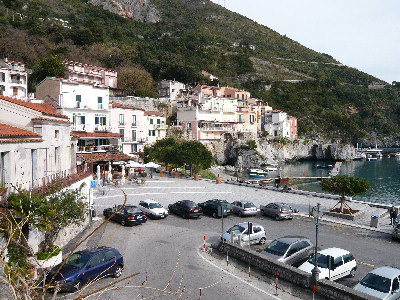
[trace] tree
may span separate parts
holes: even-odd
[[[212,161],[212,154],[202,143],[195,141],[189,141],[183,143],[180,148],[179,155],[182,164],[186,164],[190,165],[191,173],[194,172],[196,175],[202,169],[207,169],[211,167]]]
[[[164,138],[166,139],[159,140],[151,147],[147,149],[147,154],[148,159],[155,159],[156,161],[164,163],[165,165],[166,170],[168,170],[168,165],[172,163],[177,163],[177,155],[179,147],[179,143],[173,138]]]
[[[123,89],[127,91],[128,95],[143,96],[160,97],[155,91],[155,84],[152,77],[150,73],[143,69],[136,67],[124,67],[118,70],[118,88]]]
[[[336,194],[340,194],[341,198],[339,202],[330,210],[333,210],[340,203],[340,212],[343,213],[343,207],[345,206],[348,208],[350,215],[352,210],[346,201],[344,196],[354,196],[362,194],[366,192],[370,188],[370,184],[367,180],[360,178],[352,177],[344,175],[345,176],[335,176],[328,179],[322,179],[321,186],[324,191],[330,192]]]
[[[38,63],[34,66],[32,74],[30,80],[30,85],[29,87],[30,91],[34,91],[36,89],[36,85],[38,84],[47,77],[51,77],[64,78],[67,71],[67,67],[63,63],[61,59],[58,55],[52,54],[50,56],[40,59]]]

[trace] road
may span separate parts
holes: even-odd
[[[145,224],[132,227],[123,227],[118,224],[111,222],[100,228],[81,248],[105,245],[118,248],[125,258],[124,277],[139,272],[141,274],[126,282],[118,283],[119,289],[106,291],[101,295],[100,299],[154,299],[163,294],[162,299],[199,299],[201,290],[201,299],[247,299],[250,294],[252,299],[274,299],[275,288],[273,276],[252,270],[252,278],[248,278],[248,266],[230,258],[231,265],[227,268],[224,256],[211,256],[201,251],[204,235],[208,244],[218,244],[218,238],[221,231],[221,220],[206,216],[199,219],[186,220],[173,215],[163,220],[150,220]],[[399,243],[391,240],[389,235],[358,228],[335,225],[321,221],[319,229],[319,248],[338,247],[352,251],[358,262],[358,269],[355,278],[342,280],[338,282],[352,287],[367,273],[376,266],[389,265],[400,268]],[[137,204],[139,199],[150,198],[158,201],[165,206],[180,199],[193,199],[197,202],[217,197],[231,201],[249,195],[248,188],[242,187],[242,195],[230,192],[226,184],[214,190],[191,181],[180,180],[167,182],[146,182],[146,187],[125,187],[129,204]],[[276,221],[259,215],[251,218],[241,218],[234,216],[224,219],[225,230],[238,222],[249,221],[261,224],[266,229],[268,241],[286,235],[303,235],[315,242],[315,226],[312,220],[298,216],[290,221]],[[95,195],[95,207],[99,215],[104,208],[124,201],[120,190],[113,188],[105,195]],[[280,281],[279,299],[302,299],[312,297],[309,292]],[[84,294],[111,283],[113,279],[107,278],[101,280],[81,293]],[[62,294],[64,298],[72,298],[77,295]],[[96,226],[101,222],[102,218],[91,225]]]

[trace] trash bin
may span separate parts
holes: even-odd
[[[92,217],[96,217],[96,210],[92,209],[91,213]]]
[[[371,215],[370,227],[378,228],[376,227],[378,227],[379,215]]]

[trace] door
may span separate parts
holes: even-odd
[[[346,268],[343,262],[342,256],[339,256],[334,259],[333,269],[331,272],[331,280],[335,280],[340,278],[346,275]]]
[[[102,253],[97,253],[90,259],[86,267],[86,271],[85,271],[84,275],[86,278],[87,282],[96,280],[106,275],[103,274],[102,273],[104,270],[103,264],[104,262],[104,258]]]
[[[265,237],[261,227],[257,226],[254,226],[253,224],[253,232],[251,236],[252,236],[252,242],[255,243],[259,243],[260,239]]]
[[[111,250],[110,250],[103,253],[104,257],[104,260],[103,269],[107,271],[105,271],[105,275],[109,275],[113,274],[114,271],[117,266],[116,256],[114,252]]]

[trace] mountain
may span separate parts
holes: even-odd
[[[64,58],[118,70],[125,67],[144,68],[155,80],[174,79],[188,83],[208,83],[200,72],[204,70],[218,77],[221,84],[244,88],[254,96],[263,99],[276,109],[281,109],[298,118],[300,135],[312,138],[317,137],[345,142],[357,142],[371,137],[376,131],[379,137],[398,135],[400,127],[399,87],[387,85],[382,81],[356,69],[343,65],[328,54],[316,52],[303,46],[299,43],[241,15],[230,11],[207,0],[0,0],[0,55],[24,62],[32,68],[38,60],[51,54],[57,54]]]

